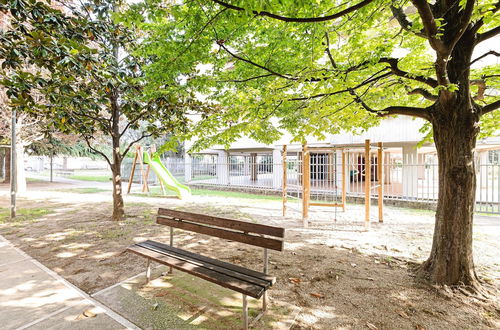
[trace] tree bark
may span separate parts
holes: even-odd
[[[0,151],[0,176],[3,180],[5,177],[4,167],[5,161],[5,149],[1,150],[3,151]]]
[[[463,117],[459,116],[453,121],[438,120],[433,122],[434,138],[437,151],[439,168],[439,194],[435,220],[435,228],[432,248],[430,256],[422,266],[420,271],[434,283],[450,285],[464,285],[476,287],[478,283],[474,268],[472,248],[473,220],[473,214],[475,202],[476,180],[475,169],[474,152],[478,130],[474,116]]]
[[[121,166],[121,161],[116,161],[111,167],[113,178],[112,176],[113,192],[113,210],[112,219],[115,221],[122,221],[124,214],[124,204],[122,190]]]
[[[439,167],[439,190],[438,201],[435,219],[435,228],[432,248],[429,259],[422,265],[421,270],[432,282],[454,286],[459,285],[466,285],[476,289],[479,285],[478,279],[474,269],[473,254],[473,214],[475,205],[476,179],[474,152],[479,131],[479,123],[481,111],[480,106],[474,103],[470,93],[469,66],[473,49],[473,33],[466,33],[461,39],[453,51],[447,66],[447,73],[451,82],[457,86],[458,90],[453,93],[448,92],[440,96],[431,111],[431,120]]]
[[[5,172],[4,183],[10,183],[11,169],[11,149],[9,148],[7,149],[6,147],[5,152]]]

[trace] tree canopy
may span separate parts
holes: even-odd
[[[321,136],[326,133],[337,133],[343,130],[354,131],[376,125],[380,117],[399,114],[426,118],[425,111],[418,110],[434,104],[441,90],[454,92],[458,87],[455,82],[436,78],[434,50],[424,32],[424,22],[418,10],[407,1],[365,1],[336,4],[332,2],[287,1],[273,2],[251,1],[214,1],[202,3],[196,1],[181,3],[165,9],[162,2],[146,1],[147,5],[136,5],[135,14],[128,17],[136,20],[147,34],[141,50],[155,59],[148,68],[148,79],[153,89],[176,78],[171,73],[171,66],[183,66],[189,88],[208,95],[208,99],[221,105],[224,111],[208,118],[198,124],[201,138],[195,147],[201,148],[213,143],[226,144],[244,133],[260,141],[269,142],[277,138],[283,130],[290,131],[298,140],[308,135]],[[476,65],[483,59],[498,56],[498,51],[488,50],[472,59],[471,85],[475,92],[474,100],[481,105],[486,105],[496,100],[499,82],[497,65]],[[462,2],[449,11],[460,16],[462,12],[474,21],[481,36],[477,43],[485,41],[492,37],[499,20],[495,13],[499,5],[494,1],[481,1],[469,11]],[[447,17],[434,19],[436,33],[434,38],[438,41],[453,22],[447,22]],[[493,112],[483,117],[484,133],[491,134],[494,129],[490,123],[500,119],[498,113]]]

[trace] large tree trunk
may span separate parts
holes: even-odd
[[[430,258],[422,265],[422,269],[433,283],[452,285],[465,285],[476,286],[477,278],[474,269],[472,249],[473,219],[473,214],[475,202],[476,180],[475,171],[474,152],[478,130],[472,115],[467,118],[459,116],[453,121],[438,121],[433,123],[435,141],[439,165],[439,194],[435,220],[435,227],[433,243]]]
[[[420,271],[435,283],[454,286],[459,285],[466,285],[475,289],[479,289],[479,282],[474,269],[473,256],[473,215],[475,203],[476,183],[474,152],[479,131],[479,122],[482,108],[473,101],[470,90],[470,63],[474,45],[474,34],[469,29],[462,36],[452,51],[449,61],[445,61],[447,78],[458,88],[455,92],[440,91],[438,100],[430,110],[430,118],[433,128],[433,134],[438,156],[439,168],[439,193],[435,221],[435,229],[430,258],[421,266]]]

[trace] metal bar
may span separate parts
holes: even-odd
[[[345,211],[346,201],[346,167],[345,160],[346,158],[345,153],[342,149],[342,165],[341,163],[342,169],[342,207],[343,211]]]
[[[147,281],[148,283],[151,279],[151,261],[148,257],[147,259],[146,274]]]
[[[364,168],[365,172],[365,227],[367,230],[370,226],[370,192],[371,170],[370,147],[370,140],[368,139],[366,140],[365,141],[365,164]]]
[[[16,205],[17,183],[17,167],[16,134],[16,111],[12,109],[11,137],[11,153],[10,184],[11,203],[10,208],[10,218],[12,219],[16,217]]]
[[[247,297],[244,293],[243,296],[243,329],[246,330],[248,329],[248,310]]]
[[[174,232],[173,227],[170,227],[170,246],[173,247],[173,234]],[[171,265],[169,268],[169,272],[167,273],[172,274],[173,272],[173,268]]]
[[[283,172],[282,185],[282,212],[283,216],[286,216],[286,212],[287,194],[287,146],[283,144],[282,159]]]
[[[263,271],[266,275],[268,272],[268,249],[264,249],[264,254],[263,256],[264,260],[264,264]],[[267,291],[265,291],[263,295],[262,310],[264,313],[267,309]]]
[[[310,201],[309,206],[318,206],[335,207],[343,207],[343,204],[337,203],[323,203],[315,202],[311,202]]]
[[[307,229],[308,223],[309,200],[310,196],[310,155],[307,147],[307,143],[303,143],[303,155],[302,159],[303,165],[302,181],[303,185],[303,197],[302,195],[303,203],[302,215],[303,217],[303,227]]]
[[[379,181],[378,188],[378,212],[379,222],[383,222],[383,190],[384,186],[383,171],[383,146],[382,142],[378,142],[378,150],[377,169],[378,183]]]

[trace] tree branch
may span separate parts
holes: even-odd
[[[379,110],[375,110],[370,107],[359,97],[357,95],[353,90],[348,91],[353,97],[356,103],[360,104],[366,111],[377,114],[380,117],[384,117],[394,115],[404,115],[422,118],[427,120],[431,119],[430,118],[427,108],[410,107],[402,106],[391,106],[384,109]]]
[[[147,134],[143,132],[140,137],[133,141],[129,143],[129,144],[124,151],[120,156],[123,157],[127,156],[126,155],[129,151],[133,145],[139,142],[143,139],[149,137],[153,135],[153,133],[151,133]]]
[[[261,75],[248,78],[242,79],[225,80],[217,81],[218,82],[227,83],[225,82],[230,82],[239,83],[246,82],[252,80],[263,78],[271,76],[273,76],[273,74],[264,74],[266,75]]]
[[[286,79],[294,81],[297,81],[301,79],[299,77],[295,77],[288,74],[282,74],[264,66],[235,54],[228,49],[224,44],[224,40],[217,40],[217,44],[229,54],[233,57],[244,62],[259,68],[268,72],[272,74],[273,75]],[[305,81],[312,82],[317,82],[327,80],[331,77],[317,78],[312,77],[312,78],[305,79]],[[260,76],[258,77],[260,78],[266,76],[264,75]]]
[[[408,95],[414,95],[418,94],[431,101],[436,101],[438,98],[438,96],[431,93],[423,88],[416,88],[408,92]]]
[[[478,86],[478,90],[477,95],[472,99],[477,100],[483,100],[484,98],[484,93],[486,89],[486,83],[484,80],[480,79],[475,79],[477,80],[470,80],[470,85],[474,85]]]
[[[361,87],[389,76],[393,74],[390,71],[379,76],[375,77],[372,75],[371,77],[364,81],[354,87],[333,92],[316,94],[311,96],[302,97],[298,97],[289,99],[291,101],[301,101],[308,100],[321,97],[330,96],[336,95],[348,92],[353,91],[360,88]],[[379,73],[385,70],[382,70],[377,73]]]
[[[325,32],[326,46],[327,46],[325,50],[329,58],[333,68],[336,69],[337,67],[337,65],[331,53],[330,48],[330,42],[328,32]]]
[[[487,113],[491,112],[500,108],[500,99],[496,101],[483,107],[481,113],[481,115],[483,115]]]
[[[484,41],[491,38],[496,36],[496,35],[500,34],[500,25],[492,29],[485,32],[478,34],[476,38],[476,44]]]
[[[89,148],[90,149],[96,153],[100,154],[106,161],[110,167],[112,166],[112,162],[110,160],[107,155],[102,152],[98,150],[93,147],[92,146],[88,137],[84,135],[82,135],[86,143]]]
[[[385,63],[389,64],[391,69],[392,73],[398,76],[417,81],[428,85],[431,87],[435,88],[438,86],[438,82],[432,78],[418,75],[415,75],[400,69],[398,66],[399,59],[395,58],[380,58],[379,63]]]
[[[392,13],[399,24],[403,29],[409,32],[411,32],[418,36],[423,38],[427,38],[427,36],[422,31],[416,32],[412,30],[413,25],[411,21],[409,21],[407,17],[402,8],[395,7],[395,6],[391,4],[390,7]]]
[[[500,57],[500,53],[496,53],[498,52],[491,50],[486,53],[482,55],[470,62],[470,66],[474,63],[489,55],[493,55],[499,57]]]
[[[453,49],[456,44],[460,39],[464,33],[466,31],[471,19],[473,10],[474,8],[475,0],[467,0],[466,4],[461,17],[461,25],[459,30],[449,45],[448,44],[449,49]]]
[[[416,7],[422,20],[424,31],[431,46],[434,49],[442,54],[448,53],[448,50],[443,44],[437,37],[438,29],[435,21],[434,16],[428,2],[425,0],[412,0],[413,5]]]
[[[262,16],[271,18],[287,22],[296,22],[300,23],[315,22],[322,22],[336,19],[346,15],[359,9],[369,4],[375,0],[364,0],[359,3],[343,10],[337,13],[331,15],[320,17],[308,17],[304,18],[288,17],[275,14],[271,13],[267,11],[260,11],[252,10],[252,13],[257,16]],[[233,10],[240,11],[246,11],[246,8],[236,6],[219,0],[211,0],[220,5]]]

